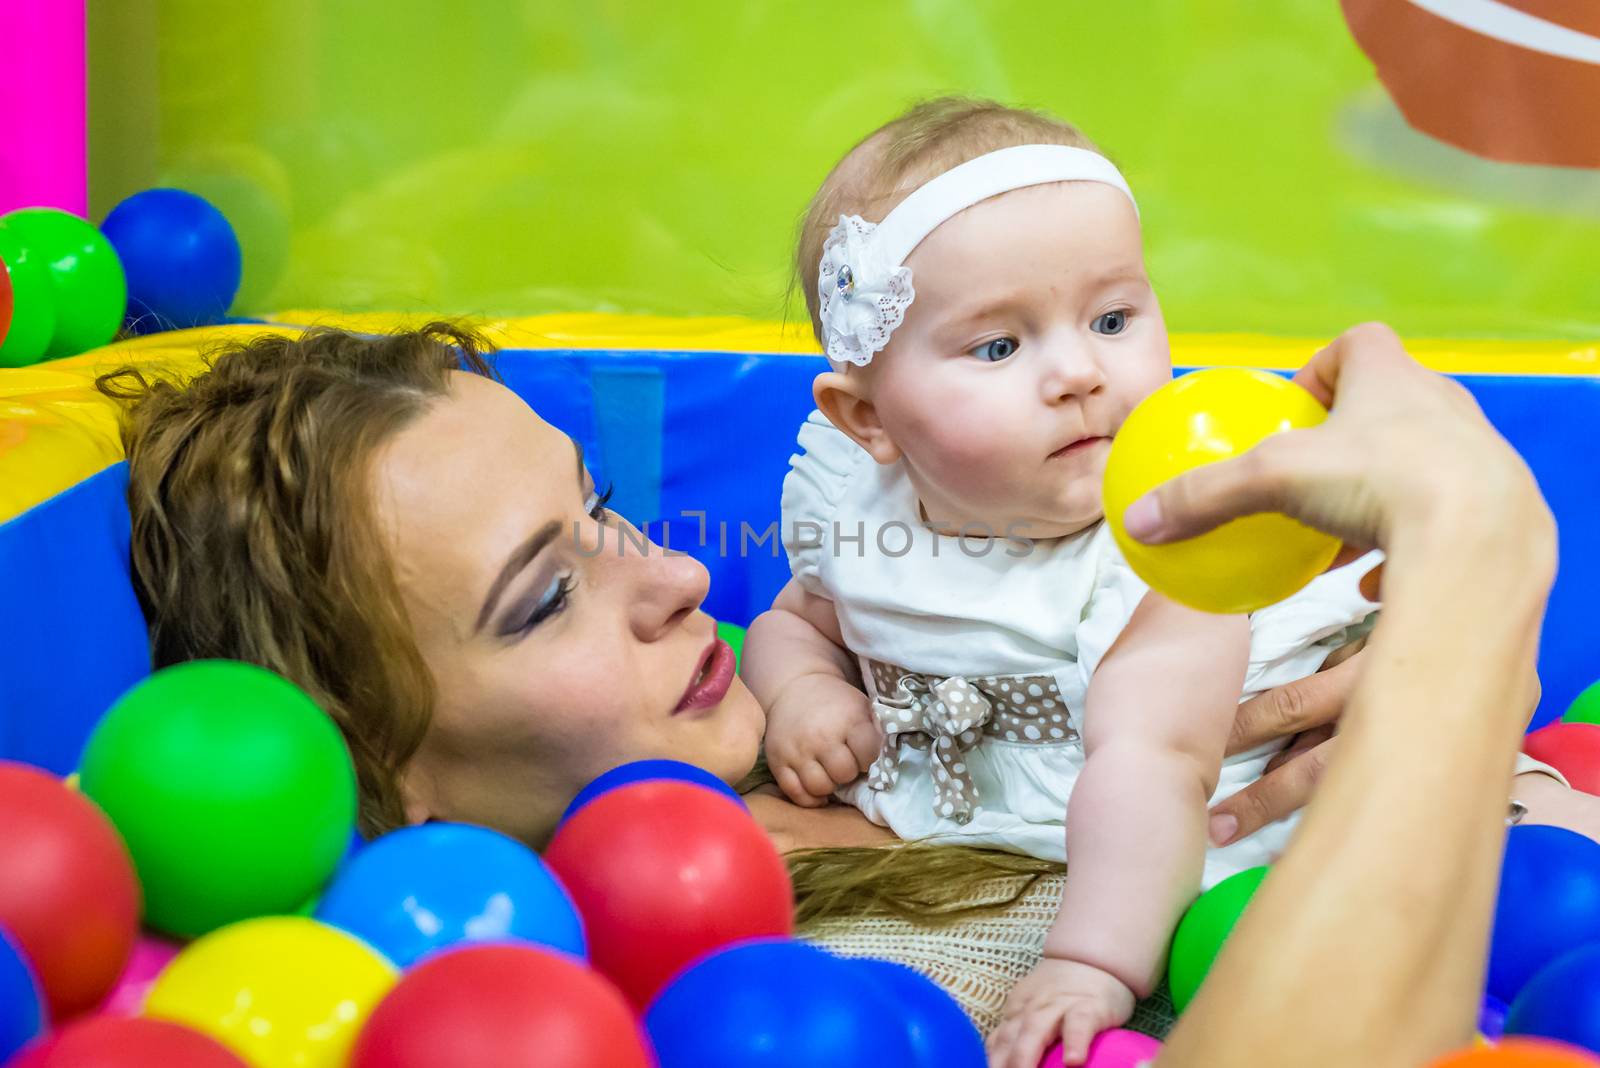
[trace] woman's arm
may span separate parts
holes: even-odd
[[[1160,1068],[1203,1068],[1244,1063],[1411,1068],[1471,1039],[1504,838],[1505,798],[1521,733],[1543,608],[1554,574],[1554,525],[1530,473],[1458,386],[1415,365],[1386,327],[1353,329],[1316,357],[1297,378],[1333,408],[1322,427],[1274,438],[1241,459],[1193,471],[1130,508],[1127,522],[1133,535],[1152,542],[1189,537],[1231,517],[1271,509],[1285,512],[1358,545],[1386,549],[1385,612],[1363,655],[1363,672],[1342,722],[1340,749],[1290,850],[1264,883],[1163,1052]]]

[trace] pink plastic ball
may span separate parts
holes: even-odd
[[[145,933],[137,942],[129,960],[111,993],[100,1009],[102,1014],[113,1016],[136,1016],[141,1013],[148,992],[163,968],[179,952],[180,944]]]
[[[1122,1029],[1114,1029],[1102,1033],[1091,1043],[1084,1068],[1140,1068],[1153,1062],[1162,1047],[1159,1041],[1144,1034]],[[1063,1064],[1062,1048],[1059,1043],[1048,1049],[1038,1068],[1060,1068]]]

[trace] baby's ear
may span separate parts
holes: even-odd
[[[901,452],[883,427],[863,375],[830,370],[817,376],[813,384],[813,396],[818,409],[838,428],[864,449],[880,464],[892,464],[900,458]]]

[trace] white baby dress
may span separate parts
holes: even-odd
[[[935,839],[1000,848],[1063,862],[1066,803],[1085,760],[1081,740],[1087,682],[1148,589],[1123,560],[1103,522],[1071,537],[1040,542],[944,536],[919,523],[916,493],[901,464],[880,465],[816,411],[802,427],[782,493],[782,535],[793,574],[805,589],[834,601],[844,643],[861,663],[862,679],[889,740],[871,773],[838,791],[838,796],[905,840]],[[1370,558],[1321,576],[1288,600],[1252,615],[1249,667],[1241,699],[1315,673],[1330,652],[1360,632],[1379,605],[1360,594],[1359,580],[1376,562]],[[1287,843],[1293,821],[1282,821],[1230,846],[1208,851],[1202,886],[1275,859]],[[1213,803],[1258,779],[1279,742],[1226,760]]]

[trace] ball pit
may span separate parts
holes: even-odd
[[[1561,718],[1563,723],[1576,723],[1600,724],[1600,681],[1596,681],[1581,691],[1566,710]]]
[[[20,367],[32,364],[44,356],[54,332],[56,316],[50,278],[42,254],[28,247],[18,232],[4,225],[0,219],[0,259],[6,264],[11,308],[6,336],[0,342],[0,367]]]
[[[1174,1005],[1180,1012],[1192,1001],[1213,961],[1269,870],[1265,867],[1257,867],[1236,874],[1222,881],[1202,895],[1189,907],[1175,932],[1169,958],[1168,979]]]
[[[89,222],[69,213],[49,208],[25,208],[0,217],[0,226],[12,233],[18,242],[38,257],[50,280],[50,301],[54,310],[54,328],[43,354],[46,359],[72,355],[106,344],[114,337],[126,304],[126,285],[120,262],[106,237]]]
[[[181,945],[160,937],[146,934],[139,938],[125,967],[99,1011],[102,1015],[123,1016],[135,1016],[141,1013],[151,988],[162,971],[181,950]]]
[[[354,771],[338,729],[296,686],[258,667],[223,661],[195,661],[159,671],[130,690],[108,712],[88,741],[81,768],[81,790],[107,812],[129,846],[145,893],[145,922],[159,931],[191,938],[243,918],[293,910],[321,887],[344,855],[355,813]]]
[[[31,1045],[24,1053],[5,1068],[248,1068],[243,1060],[215,1040],[189,1028],[167,1021],[139,1018],[100,1017],[84,1020]]]
[[[1106,1031],[1097,1036],[1090,1045],[1084,1068],[1145,1068],[1153,1063],[1162,1046],[1159,1041],[1141,1033],[1118,1028]],[[1038,1068],[1063,1068],[1064,1060],[1060,1043],[1050,1048],[1041,1060]]]
[[[1266,607],[1298,591],[1327,568],[1338,552],[1340,541],[1279,514],[1262,514],[1235,519],[1203,535],[1167,545],[1147,546],[1128,537],[1122,519],[1129,505],[1154,487],[1191,469],[1242,454],[1273,434],[1318,425],[1328,413],[1305,389],[1269,372],[1244,369],[1214,369],[1183,375],[1149,396],[1129,415],[1112,443],[1104,475],[1104,511],[1117,544],[1137,574],[1161,593],[1200,610],[1223,613],[1243,613]]]
[[[1600,1053],[1600,942],[1564,953],[1536,973],[1521,989],[1506,1015],[1505,1028],[1507,1034],[1553,1039]]]
[[[1431,1068],[1598,1068],[1600,1061],[1566,1045],[1552,1042],[1510,1039],[1495,1046],[1484,1046],[1455,1053],[1432,1063]]]
[[[1600,725],[1583,722],[1564,721],[1544,727],[1527,735],[1522,750],[1530,756],[1549,764],[1563,774],[1574,789],[1593,794],[1600,794]]]
[[[852,962],[856,968],[874,982],[893,1004],[893,1017],[903,1023],[913,1057],[904,1068],[985,1068],[987,1058],[982,1037],[957,1002],[931,979],[903,964],[863,957]]]
[[[565,823],[575,813],[592,800],[622,786],[635,782],[673,780],[699,785],[725,796],[744,807],[744,803],[735,790],[709,772],[696,766],[675,760],[651,759],[630,762],[619,766],[597,776],[576,795],[563,814],[561,822]]]
[[[240,244],[225,215],[200,195],[179,189],[159,188],[139,192],[118,203],[100,227],[121,261],[127,280],[126,320],[131,328],[141,333],[198,326],[222,321],[241,286],[242,258]]]
[[[1493,996],[1513,1006],[1524,985],[1544,966],[1576,946],[1600,940],[1600,844],[1560,827],[1515,826],[1508,832],[1489,954],[1487,990]]]
[[[743,809],[697,784],[654,780],[622,786],[585,805],[557,830],[545,853],[545,860],[569,891],[584,920],[594,968],[617,984],[635,1007],[645,1006],[676,972],[703,955],[737,940],[787,934],[792,930],[792,892],[786,866],[762,828]]]
[[[9,932],[0,926],[0,1064],[38,1035],[44,1025],[44,1009],[43,996],[34,973],[19,944]]]
[[[537,855],[516,840],[485,828],[447,823],[431,823],[390,832],[366,847],[340,868],[315,909],[314,918],[358,937],[404,969],[431,953],[462,942],[522,940],[541,944],[581,957],[587,953],[583,927],[571,900]]]
[[[351,1054],[350,1068],[575,1068],[653,1068],[653,1058],[632,1010],[617,989],[579,961],[536,947],[499,945],[462,947],[438,954],[409,971],[374,1009]]]
[[[25,765],[0,761],[0,873],[0,925],[11,931],[31,963],[45,995],[51,1020],[60,1023],[97,1005],[112,988],[129,957],[137,935],[140,910],[140,890],[127,849],[108,819],[93,803],[50,774]]]
[[[788,1068],[803,1065],[826,1065],[832,1068],[878,1068],[916,1064],[910,1038],[894,1012],[894,1002],[863,969],[814,947],[788,940],[755,940],[715,952],[678,975],[649,1007],[644,1020],[662,1068]]]
[[[3,348],[4,342],[10,326],[13,308],[13,295],[9,267],[0,258],[0,348]]]
[[[143,1010],[148,1017],[175,1021],[215,1038],[257,1068],[341,1068],[367,1015],[397,980],[393,964],[353,936],[312,920],[295,917],[266,917],[233,924],[210,933],[184,948],[156,979]]]

